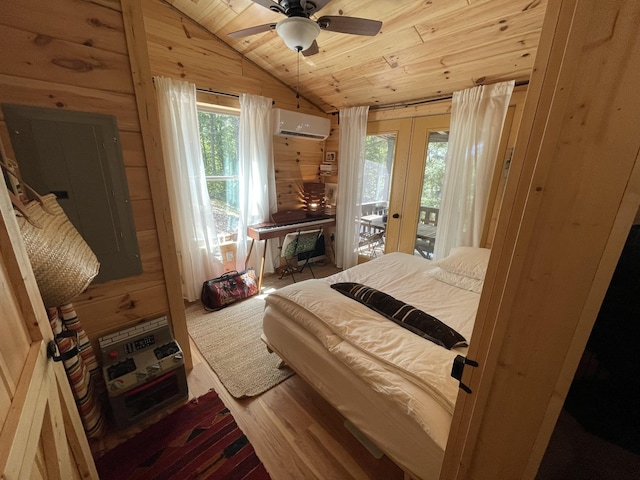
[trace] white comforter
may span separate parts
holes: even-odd
[[[392,253],[348,270],[323,279],[310,280],[290,285],[267,296],[266,302],[279,310],[309,331],[334,355],[371,385],[374,389],[406,407],[406,411],[411,415],[417,410],[412,403],[419,401],[398,380],[398,375],[427,392],[449,412],[453,412],[458,389],[457,381],[450,377],[452,363],[456,355],[466,353],[466,348],[458,348],[450,351],[401,327],[365,306],[331,289],[330,284],[337,282],[358,282],[377,289],[435,316],[470,340],[480,295],[441,282],[432,276],[437,267],[427,260],[403,253]]]

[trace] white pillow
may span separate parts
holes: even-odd
[[[434,274],[434,278],[442,282],[464,290],[466,290],[477,293],[481,293],[483,281],[481,280],[450,272],[441,269],[437,269]]]
[[[480,280],[484,280],[486,272],[491,249],[474,247],[454,247],[448,256],[435,262],[435,265],[448,272]]]

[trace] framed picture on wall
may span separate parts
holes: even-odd
[[[336,152],[326,152],[326,157],[325,161],[328,162],[335,162],[336,158]]]
[[[336,204],[337,196],[337,184],[335,183],[325,183],[325,203],[328,205],[334,205]]]

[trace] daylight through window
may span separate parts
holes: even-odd
[[[239,123],[239,113],[199,107],[198,116],[201,148],[204,165],[208,191],[214,217],[216,228],[220,241],[235,240],[237,236],[239,209],[238,145]]]

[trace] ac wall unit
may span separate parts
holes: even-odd
[[[274,109],[274,134],[282,136],[293,136],[307,138],[317,140],[324,140],[329,136],[330,130],[330,120],[327,118],[281,109]]]

